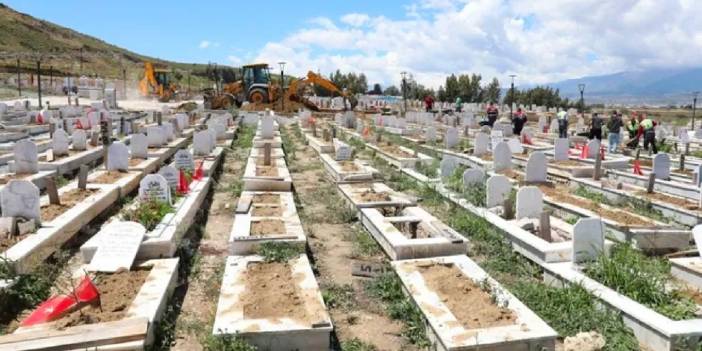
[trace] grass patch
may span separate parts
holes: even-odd
[[[123,218],[128,221],[133,221],[141,224],[149,231],[153,230],[160,222],[165,215],[173,210],[172,206],[162,201],[145,201],[143,202],[139,202],[139,205],[131,209],[125,209],[123,213]]]
[[[357,338],[352,339],[343,341],[340,346],[342,351],[375,351],[378,349],[374,345],[368,344]]]
[[[208,335],[204,341],[203,346],[204,350],[211,351],[254,351],[259,350],[255,347],[247,343],[242,339],[233,335],[225,334],[223,335]]]
[[[635,213],[654,220],[665,223],[670,223],[671,219],[663,214],[660,210],[654,208],[652,202],[645,200],[640,199],[630,198],[627,203],[628,207]]]
[[[377,242],[373,239],[369,233],[364,230],[357,229],[353,237],[353,249],[352,254],[353,258],[364,257],[371,257],[376,256],[382,253],[381,249]]]
[[[256,130],[254,126],[248,126],[240,124],[238,131],[237,136],[233,143],[233,148],[237,148],[244,149],[251,148],[253,145],[253,139],[255,135]]]
[[[597,260],[586,265],[584,271],[588,276],[626,296],[674,320],[690,319],[695,317],[696,305],[691,299],[684,296],[677,290],[665,288],[672,283],[669,263],[663,259],[648,257],[626,244],[618,244],[611,248],[610,255],[600,255]]]
[[[340,309],[347,310],[352,308],[356,303],[354,296],[354,290],[352,286],[348,284],[342,285],[333,284],[327,287],[322,290],[322,296],[325,303],[327,307],[335,309]]]
[[[389,314],[392,319],[399,320],[403,322],[402,336],[406,337],[411,343],[419,347],[426,347],[430,346],[430,342],[426,337],[426,332],[423,317],[420,311],[403,293],[401,283],[398,277],[393,273],[389,273],[376,278],[367,283],[366,288],[369,294],[383,301]]]
[[[624,325],[622,319],[615,313],[602,308],[597,305],[597,301],[589,292],[579,285],[572,285],[562,288],[551,287],[540,283],[528,282],[520,282],[511,287],[511,291],[531,309],[562,336],[571,336],[581,332],[596,331],[604,336],[606,340],[606,344],[602,351],[638,350],[639,348],[637,340],[629,328]]]
[[[300,245],[284,242],[265,242],[260,245],[257,253],[262,256],[265,262],[286,262],[291,259],[300,255],[301,252],[303,251]]]
[[[603,194],[598,192],[592,191],[581,185],[579,185],[573,193],[574,195],[582,197],[590,200],[598,204],[602,204],[611,205],[610,201]]]
[[[438,177],[438,171],[440,163],[438,159],[433,159],[430,164],[426,164],[422,162],[418,162],[415,166],[415,170],[419,173],[431,179]]]

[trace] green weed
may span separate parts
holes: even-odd
[[[380,247],[372,237],[369,233],[364,230],[356,230],[353,239],[353,250],[352,254],[353,258],[364,257],[371,257],[376,256],[382,253]]]
[[[300,255],[301,252],[304,252],[303,248],[296,244],[284,242],[265,242],[258,248],[258,254],[262,256],[265,262],[286,262],[291,259]]]
[[[344,310],[352,308],[356,303],[354,296],[354,291],[352,286],[348,284],[342,285],[338,285],[334,284],[329,286],[322,289],[322,296],[325,303],[327,307],[334,309],[344,309]]]
[[[209,351],[256,351],[257,348],[247,343],[242,339],[237,336],[229,334],[224,334],[220,335],[208,335],[204,341],[203,346],[204,350]]]
[[[149,231],[153,230],[160,222],[165,215],[173,210],[172,206],[162,201],[142,201],[136,208],[130,209],[125,209],[123,212],[123,218],[128,221],[133,221],[141,224]]]
[[[375,351],[378,349],[374,345],[368,344],[357,338],[352,338],[354,339],[342,341],[340,346],[342,351]]]

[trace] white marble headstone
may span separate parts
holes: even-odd
[[[73,149],[79,151],[86,150],[87,146],[87,138],[86,133],[84,130],[80,129],[75,129],[72,134],[71,136]]]
[[[435,142],[436,140],[436,128],[432,126],[430,126],[426,128],[425,133],[425,141],[431,143]]]
[[[512,158],[511,151],[508,144],[502,140],[501,142],[497,143],[493,150],[493,161],[494,171],[497,172],[510,169],[512,168]]]
[[[338,161],[349,160],[351,157],[352,151],[351,147],[347,144],[337,139],[333,139],[333,143],[335,150],[335,159]]]
[[[14,172],[18,174],[34,174],[38,172],[38,151],[35,143],[27,139],[16,142],[13,149],[15,162],[14,167]]]
[[[171,202],[171,190],[168,181],[160,174],[148,174],[140,181],[139,190],[139,199],[142,201],[158,201],[170,204]]]
[[[484,133],[481,132],[477,133],[476,132],[474,148],[473,154],[477,156],[480,156],[488,152],[488,148],[490,141],[490,139],[488,135]]]
[[[0,191],[0,206],[3,217],[21,217],[27,219],[34,219],[38,222],[41,222],[40,200],[40,191],[32,182],[25,180],[10,180]]]
[[[491,208],[497,206],[502,205],[504,201],[508,198],[512,188],[511,184],[509,180],[506,176],[500,175],[496,175],[489,177],[486,183],[486,207]]]
[[[195,167],[193,156],[189,151],[184,149],[180,149],[175,153],[174,158],[174,165],[177,170],[188,170],[192,171]]]
[[[477,169],[469,168],[464,171],[463,176],[463,184],[465,189],[473,185],[478,184],[482,184],[484,180],[485,176],[485,172],[481,169]]]
[[[525,151],[521,143],[521,141],[515,138],[509,138],[507,141],[508,144],[513,155],[514,154],[521,154]]]
[[[526,173],[525,182],[546,182],[547,178],[547,162],[546,155],[542,152],[533,152],[530,156],[527,162]]]
[[[457,163],[455,159],[451,157],[445,157],[441,160],[440,165],[440,174],[442,178],[445,177],[450,177],[453,173],[456,167],[457,167]]]
[[[573,242],[572,261],[576,264],[594,260],[601,254],[604,252],[604,227],[600,218],[580,218],[573,228]]]
[[[565,138],[557,138],[554,142],[554,161],[565,161],[569,159],[569,139]]]
[[[669,155],[666,153],[657,153],[653,158],[653,172],[655,173],[656,179],[668,180],[670,177],[670,169],[671,163]]]
[[[588,149],[588,153],[587,158],[590,159],[594,159],[599,156],[600,152],[600,143],[598,139],[591,139],[587,144]]]
[[[130,145],[131,157],[134,158],[146,159],[148,156],[148,143],[147,136],[140,133],[136,133],[131,136]]]
[[[450,149],[454,147],[458,144],[459,138],[458,130],[454,127],[453,127],[446,129],[445,138],[445,147],[446,149]]]
[[[541,190],[535,186],[527,186],[519,189],[517,193],[516,206],[516,219],[527,218],[539,218],[541,213],[543,212],[543,196]]]
[[[205,156],[210,154],[215,147],[214,143],[212,139],[212,134],[206,130],[204,131],[199,131],[193,134],[193,150],[195,155],[200,156]]]
[[[129,168],[129,148],[124,144],[120,142],[115,142],[108,147],[107,170],[110,171],[118,170],[123,171],[127,171]]]
[[[141,224],[134,222],[118,221],[114,221],[105,225],[96,235],[98,242],[97,249],[88,267],[87,271],[98,272],[116,272],[123,269],[130,270],[146,233],[146,229]]]
[[[148,147],[159,147],[166,143],[166,136],[164,130],[160,127],[156,126],[152,126],[147,128],[147,135]]]
[[[67,155],[69,150],[69,145],[70,141],[67,133],[63,129],[59,129],[54,131],[52,142],[52,149],[55,156]]]
[[[169,123],[164,123],[161,127],[165,136],[166,140],[166,142],[173,141],[175,138],[175,131],[173,125]]]
[[[174,167],[169,165],[163,167],[159,170],[158,174],[164,177],[166,180],[169,186],[172,190],[174,190],[178,187],[179,174],[178,170]]]

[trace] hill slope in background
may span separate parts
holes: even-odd
[[[591,101],[613,101],[626,102],[647,101],[653,103],[691,103],[691,91],[702,90],[702,67],[695,68],[663,69],[653,69],[638,71],[623,72],[599,76],[591,76],[548,84],[546,85],[560,89],[562,95],[579,99],[578,84],[586,83],[585,96]]]
[[[18,55],[25,62],[24,66],[30,67],[30,62],[41,56],[43,66],[52,65],[58,72],[70,72],[77,74],[80,70],[80,59],[82,50],[82,72],[87,75],[92,74],[97,74],[103,77],[122,78],[122,66],[127,69],[130,78],[137,77],[143,71],[143,62],[147,60],[166,65],[175,70],[194,70],[194,74],[204,77],[207,65],[171,62],[141,55],[105,42],[101,40],[55,24],[15,11],[0,2],[0,63],[7,68],[14,66]],[[0,72],[7,71],[0,68]]]

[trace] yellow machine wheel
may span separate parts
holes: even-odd
[[[254,103],[263,103],[265,99],[265,96],[260,92],[253,92],[250,97],[251,102]]]

